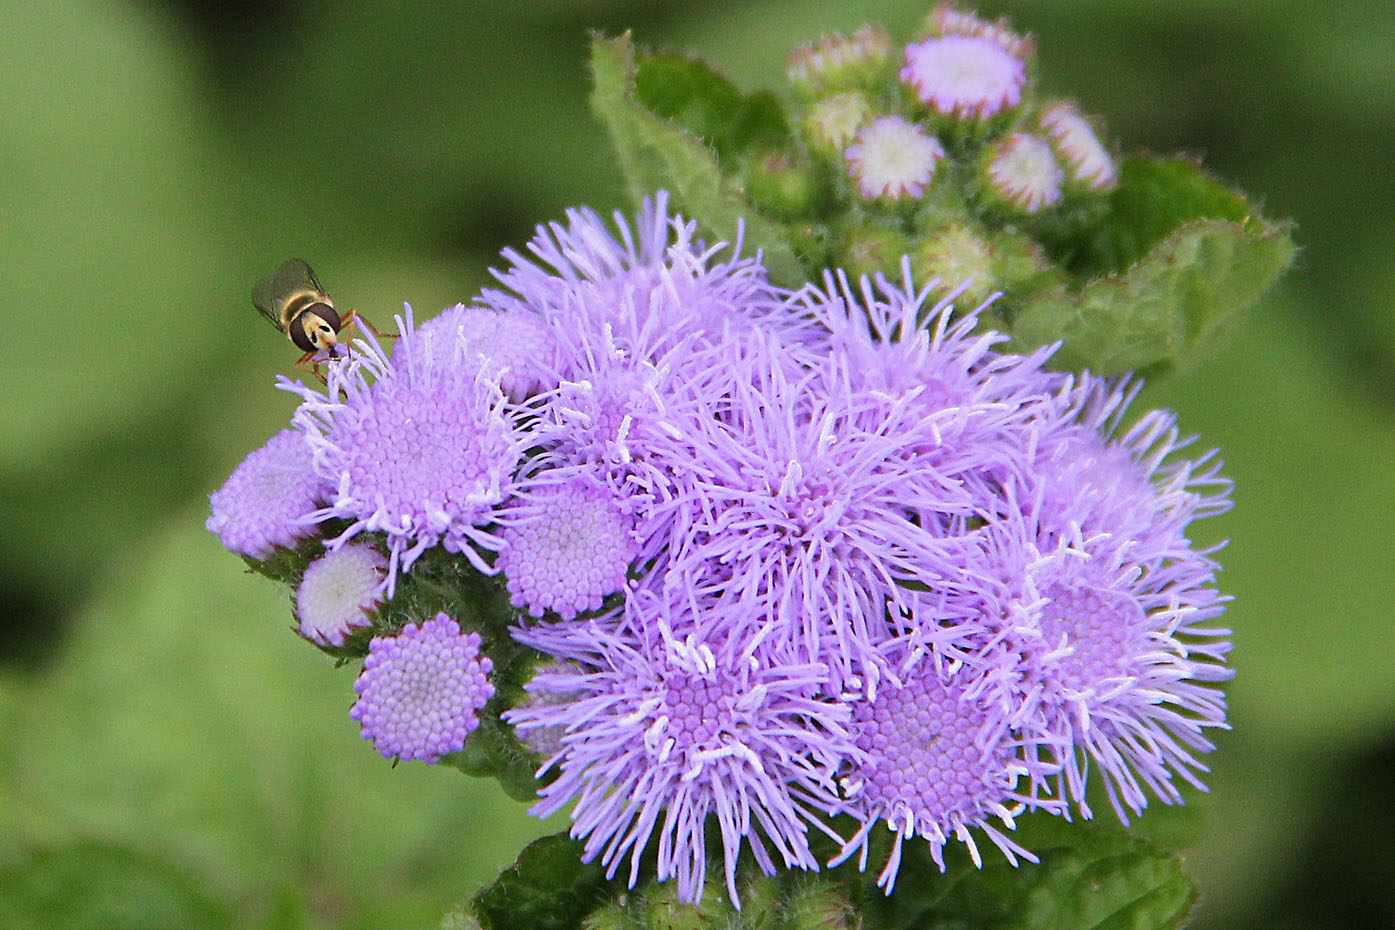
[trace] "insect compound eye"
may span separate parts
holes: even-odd
[[[327,324],[331,332],[337,334],[342,326],[340,318],[336,310],[330,305],[326,303],[316,303],[307,308],[307,313],[316,315]]]
[[[292,319],[288,327],[288,334],[295,345],[304,352],[312,352],[317,351],[317,347],[312,340],[311,335],[306,332],[305,325],[310,314],[302,313]],[[319,323],[318,319],[309,319],[313,323]]]
[[[323,303],[315,303],[303,310],[293,319],[287,330],[293,343],[304,352],[311,352],[323,350],[333,343],[335,334],[339,331],[341,324],[337,313],[330,305]]]

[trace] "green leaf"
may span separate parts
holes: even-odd
[[[775,144],[789,138],[789,129],[777,100],[769,91],[746,96],[733,84],[704,62],[673,55],[656,54],[637,59],[634,71],[635,101],[659,116],[672,121],[711,146],[721,161],[729,166],[739,156],[762,144]]]
[[[608,896],[603,869],[597,864],[581,863],[582,844],[562,834],[537,839],[524,849],[513,866],[503,872],[495,882],[476,895],[471,907],[484,930],[502,930],[525,927],[531,930],[575,930],[587,914]]]
[[[1022,352],[1060,339],[1065,342],[1052,364],[1065,369],[1089,368],[1099,374],[1114,375],[1133,370],[1159,373],[1183,366],[1200,350],[1210,347],[1235,324],[1239,314],[1265,292],[1292,260],[1294,249],[1288,225],[1267,226],[1259,221],[1200,220],[1182,225],[1124,274],[1102,278],[1086,285],[1077,297],[1059,291],[1028,302],[1013,323],[1013,350]]]
[[[1022,819],[1016,840],[1037,854],[1041,862],[1013,867],[990,849],[985,850],[985,867],[977,871],[962,853],[951,856],[946,874],[939,873],[922,844],[909,844],[894,895],[881,907],[870,896],[864,900],[864,911],[876,909],[880,917],[866,926],[887,930],[970,928],[985,930],[1167,930],[1178,927],[1189,912],[1196,895],[1179,859],[1119,830],[1087,822],[1068,823],[1058,818],[1039,815]]]
[[[231,917],[196,877],[169,864],[149,859],[120,846],[82,843],[33,856],[0,877],[0,925],[11,930],[36,930],[55,927],[78,930],[195,930],[228,927]]]
[[[1043,227],[1039,235],[1053,257],[1078,276],[1088,277],[1124,271],[1186,223],[1202,219],[1221,219],[1241,224],[1255,212],[1245,198],[1204,175],[1197,160],[1181,157],[1162,159],[1149,156],[1134,156],[1122,164],[1118,186],[1110,194],[1104,211],[1088,213],[1061,228]]]
[[[538,783],[535,777],[538,760],[521,747],[513,731],[494,714],[481,714],[479,726],[469,737],[461,751],[448,757],[447,761],[468,775],[495,778],[508,796],[520,801],[536,800]]]
[[[282,926],[423,926],[439,917],[442,904],[481,884],[544,828],[487,782],[467,780],[443,765],[386,762],[361,738],[348,714],[357,662],[341,667],[293,634],[287,587],[250,574],[202,528],[202,506],[170,532],[144,542],[139,555],[122,559],[115,582],[71,627],[62,653],[42,676],[5,678],[4,729],[0,733],[0,835],[23,847],[61,847],[99,837],[154,861],[179,863],[237,912],[239,926],[266,926],[252,919],[270,902],[289,902]],[[334,920],[297,916],[291,903],[334,902]]]
[[[947,849],[947,871],[942,873],[932,860],[925,841],[906,842],[897,883],[890,897],[875,885],[878,867],[889,851],[889,838],[875,838],[871,872],[860,873],[851,864],[817,873],[786,871],[772,879],[758,874],[748,859],[737,873],[742,906],[739,910],[727,899],[720,860],[708,860],[708,887],[699,908],[677,901],[675,883],[654,884],[652,868],[644,868],[639,886],[616,897],[617,885],[604,881],[600,867],[580,864],[581,844],[560,835],[536,841],[498,881],[473,899],[473,912],[485,930],[520,927],[572,930],[582,926],[599,928],[704,927],[755,930],[860,926],[868,930],[1173,930],[1186,917],[1196,896],[1179,858],[1117,828],[1041,815],[1022,818],[1014,838],[1039,856],[1040,862],[1012,866],[981,836],[985,866],[978,870],[958,843]],[[709,851],[720,844],[711,836]]]
[[[727,93],[699,67],[678,68],[672,58],[647,58],[638,64],[628,35],[612,40],[597,38],[592,43],[593,108],[608,129],[631,194],[637,202],[661,189],[669,190],[676,208],[699,221],[705,229],[723,239],[733,239],[742,224],[746,246],[761,249],[772,279],[784,284],[796,284],[805,278],[803,267],[788,243],[782,226],[754,213],[738,183],[724,176],[715,144],[719,139],[724,147],[735,150],[760,139],[773,130],[767,104],[758,99],[745,103]],[[715,135],[709,141],[642,102],[637,93],[637,77],[645,72],[645,99]],[[655,69],[650,75],[646,70],[651,63]]]

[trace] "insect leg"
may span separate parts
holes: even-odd
[[[394,333],[384,333],[376,329],[366,317],[359,313],[354,309],[350,309],[341,318],[342,328],[347,328],[360,321],[375,337],[382,339],[385,338],[398,338],[400,334]]]
[[[321,369],[321,361],[316,358],[318,351],[305,352],[295,364],[297,368],[311,372],[322,384],[327,385],[327,378]]]

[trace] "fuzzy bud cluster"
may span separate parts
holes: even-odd
[[[902,254],[910,254],[917,275],[959,280],[958,269],[973,269],[975,297],[1005,291],[1009,304],[1032,293],[1049,267],[1039,251],[1008,241],[1024,234],[1044,234],[1097,205],[1119,179],[1115,158],[1093,124],[1073,102],[1042,99],[1035,90],[1034,43],[1004,19],[990,20],[943,2],[926,16],[917,39],[897,45],[885,30],[865,26],[848,36],[830,35],[794,50],[786,67],[792,94],[789,121],[797,130],[775,171],[766,170],[746,188],[753,205],[777,219],[807,221],[820,232],[804,243],[806,265],[895,274]],[[893,229],[899,243],[882,242]],[[1024,254],[1036,259],[1024,267]]]

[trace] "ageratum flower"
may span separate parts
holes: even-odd
[[[503,312],[483,307],[456,305],[417,327],[420,334],[441,333],[441,338],[463,342],[465,354],[474,356],[480,369],[497,372],[501,388],[511,399],[518,401],[554,385],[547,380],[555,368],[556,340],[550,327],[536,314],[517,308]]]
[[[1043,431],[1030,467],[1006,479],[998,513],[990,516],[982,530],[1001,580],[984,613],[994,631],[983,654],[990,659],[979,690],[997,704],[1000,722],[1056,756],[1066,793],[1087,817],[1086,784],[1091,764],[1099,771],[1110,802],[1122,821],[1147,806],[1149,794],[1169,804],[1183,801],[1174,778],[1203,788],[1197,773],[1207,769],[1197,756],[1213,748],[1205,731],[1225,725],[1225,700],[1216,685],[1233,674],[1224,664],[1230,631],[1213,626],[1228,599],[1217,591],[1212,550],[1197,550],[1185,535],[1192,520],[1227,510],[1229,483],[1219,476],[1214,454],[1185,459],[1172,413],[1163,410],[1146,414],[1118,438],[1111,438],[1137,389],[1088,377],[1061,393],[1061,426]]]
[[[506,525],[499,533],[502,546],[497,565],[504,575],[514,607],[525,608],[536,618],[548,610],[569,621],[580,612],[599,609],[605,596],[621,591],[636,548],[629,520],[609,488],[574,478],[557,482],[540,482],[502,517]]]
[[[644,861],[693,901],[706,880],[708,826],[715,826],[732,895],[737,858],[749,854],[763,871],[817,867],[806,833],[836,811],[862,822],[840,855],[866,863],[870,830],[886,823],[899,837],[879,881],[894,884],[905,841],[924,838],[938,863],[948,842],[963,841],[977,862],[983,835],[1011,861],[1030,856],[1004,833],[1020,809],[1080,810],[1089,766],[1101,768],[1123,817],[1149,791],[1168,800],[1172,777],[1193,778],[1205,727],[1223,724],[1223,702],[1208,686],[1224,677],[1222,632],[1202,627],[1220,612],[1212,562],[1185,539],[1188,523],[1225,505],[1208,460],[1177,462],[1171,420],[1158,414],[1113,439],[1132,390],[1044,371],[1050,348],[1023,357],[998,352],[1001,335],[981,329],[979,308],[954,308],[961,291],[914,287],[906,260],[901,284],[833,275],[793,295],[769,286],[759,265],[699,245],[690,224],[666,217],[662,197],[641,215],[637,234],[580,211],[537,235],[528,261],[516,252],[480,306],[541,321],[555,341],[544,389],[527,401],[528,447],[544,459],[513,471],[507,501],[492,505],[500,561],[515,601],[533,612],[582,615],[613,591],[619,604],[597,618],[548,622],[514,631],[516,640],[550,657],[530,687],[534,699],[506,714],[524,742],[546,752],[539,816],[569,809],[586,854],[615,875],[627,859],[632,883]],[[578,559],[545,542],[548,532],[585,550]],[[606,549],[623,526],[634,549]]]
[[[896,834],[892,850],[879,875],[877,885],[892,893],[906,843],[918,837],[927,840],[933,861],[944,871],[943,849],[952,839],[964,843],[977,866],[983,862],[972,831],[980,831],[1016,866],[1018,857],[1035,862],[1035,855],[1012,841],[994,822],[1012,830],[1017,814],[1032,808],[1059,809],[1059,805],[1037,793],[1054,770],[1050,764],[1025,753],[1009,735],[992,727],[992,709],[965,692],[966,674],[944,675],[922,659],[903,672],[900,684],[881,687],[872,698],[854,703],[851,730],[863,758],[850,766],[842,780],[848,800],[843,809],[863,824],[831,864],[835,865],[857,855],[860,870],[867,868],[870,834],[882,822]]]
[[[500,391],[497,371],[482,369],[472,341],[447,328],[416,330],[409,310],[397,318],[400,334],[391,361],[375,340],[359,340],[352,358],[332,365],[325,393],[283,378],[281,385],[304,399],[292,420],[313,449],[315,472],[332,490],[315,519],[348,519],[349,527],[328,545],[333,547],[363,531],[385,534],[390,561],[385,588],[390,598],[399,571],[406,571],[425,550],[436,545],[464,554],[480,572],[494,573],[481,552],[498,550],[499,540],[492,530],[497,507],[511,495],[536,423]]]
[[[680,357],[673,349],[690,343],[709,344],[734,328],[773,330],[793,344],[815,339],[807,324],[784,308],[785,293],[768,282],[764,266],[755,257],[742,257],[740,238],[729,250],[724,242],[709,247],[696,238],[696,222],[667,214],[667,195],[661,192],[652,200],[646,199],[633,227],[621,213],[614,214],[614,232],[592,210],[568,210],[566,222],[540,226],[526,248],[532,259],[510,248],[502,252],[510,267],[492,272],[505,289],[485,289],[479,303],[503,311],[519,309],[540,315],[552,328],[558,342],[557,381],[571,379],[593,367],[597,351],[615,351],[634,363],[657,364]]]
[[[488,676],[493,669],[492,660],[480,655],[480,633],[463,633],[456,622],[443,612],[419,625],[407,624],[396,635],[373,637],[363,670],[353,687],[358,696],[349,716],[361,724],[363,738],[372,742],[383,758],[435,762],[445,755],[461,750],[469,734],[479,726],[478,712],[495,692]]]
[[[818,352],[819,330],[787,305],[787,293],[770,284],[759,261],[739,256],[739,243],[727,259],[725,246],[707,247],[695,239],[696,224],[666,214],[666,197],[662,194],[645,204],[634,230],[617,214],[613,232],[591,211],[571,211],[567,224],[542,227],[527,248],[538,263],[506,250],[511,267],[495,274],[507,290],[486,290],[480,302],[504,313],[530,313],[545,321],[556,338],[555,366],[548,379],[555,387],[539,400],[540,420],[547,425],[554,473],[542,480],[561,480],[556,468],[578,468],[583,480],[606,484],[626,513],[637,514],[678,494],[673,462],[686,451],[689,409],[719,388],[711,387],[757,333],[774,333],[789,349],[784,358],[793,366]],[[641,540],[657,540],[656,531],[635,527]],[[646,548],[639,555],[646,560],[655,554]]]
[[[877,278],[862,277],[854,284],[843,271],[825,272],[821,288],[810,284],[797,295],[798,310],[827,332],[830,351],[846,359],[853,390],[896,396],[919,391],[919,404],[927,411],[954,410],[964,421],[976,421],[992,432],[1026,428],[1038,411],[1038,405],[1062,386],[1062,377],[1042,369],[1053,350],[1049,346],[1025,356],[996,351],[1009,337],[980,325],[980,315],[990,304],[971,306],[956,305],[968,290],[968,282],[951,287],[934,278],[920,287],[915,286],[909,259],[902,259],[900,284]]]
[[[302,435],[292,430],[281,430],[261,448],[251,453],[233,472],[223,486],[210,497],[211,514],[205,525],[230,552],[259,560],[268,558],[277,547],[289,548],[314,533],[314,520],[309,517],[331,493],[325,481],[312,467],[311,449]]]
[[[846,738],[847,707],[817,698],[827,677],[827,668],[760,649],[758,630],[747,639],[676,634],[674,630],[695,628],[689,605],[654,594],[634,594],[626,604],[627,625],[593,621],[550,624],[514,631],[516,639],[581,669],[544,671],[528,687],[557,696],[506,713],[526,741],[532,732],[561,733],[559,750],[545,761],[541,773],[556,773],[531,812],[544,818],[571,806],[572,835],[583,840],[586,861],[599,858],[612,878],[627,858],[632,886],[651,842],[657,838],[657,880],[676,879],[680,899],[697,902],[705,884],[707,856],[705,828],[713,818],[720,834],[727,888],[736,902],[735,867],[744,846],[762,872],[773,875],[778,867],[816,869],[819,864],[809,847],[806,827],[836,803],[833,775],[839,761],[857,753]]]
[[[686,461],[675,456],[675,473],[683,476],[673,499],[655,508],[672,528],[663,583],[682,591],[711,594],[706,623],[733,637],[765,625],[777,642],[809,661],[828,664],[831,692],[874,684],[885,673],[879,645],[928,621],[919,610],[919,593],[928,587],[938,596],[965,584],[962,521],[975,514],[976,502],[965,490],[964,472],[994,464],[997,450],[991,430],[974,436],[986,441],[983,450],[952,441],[963,433],[964,412],[923,404],[920,390],[891,395],[861,390],[845,357],[835,354],[820,367],[792,376],[781,362],[782,344],[768,339],[762,350],[730,361],[727,381],[684,423],[690,449]]]

